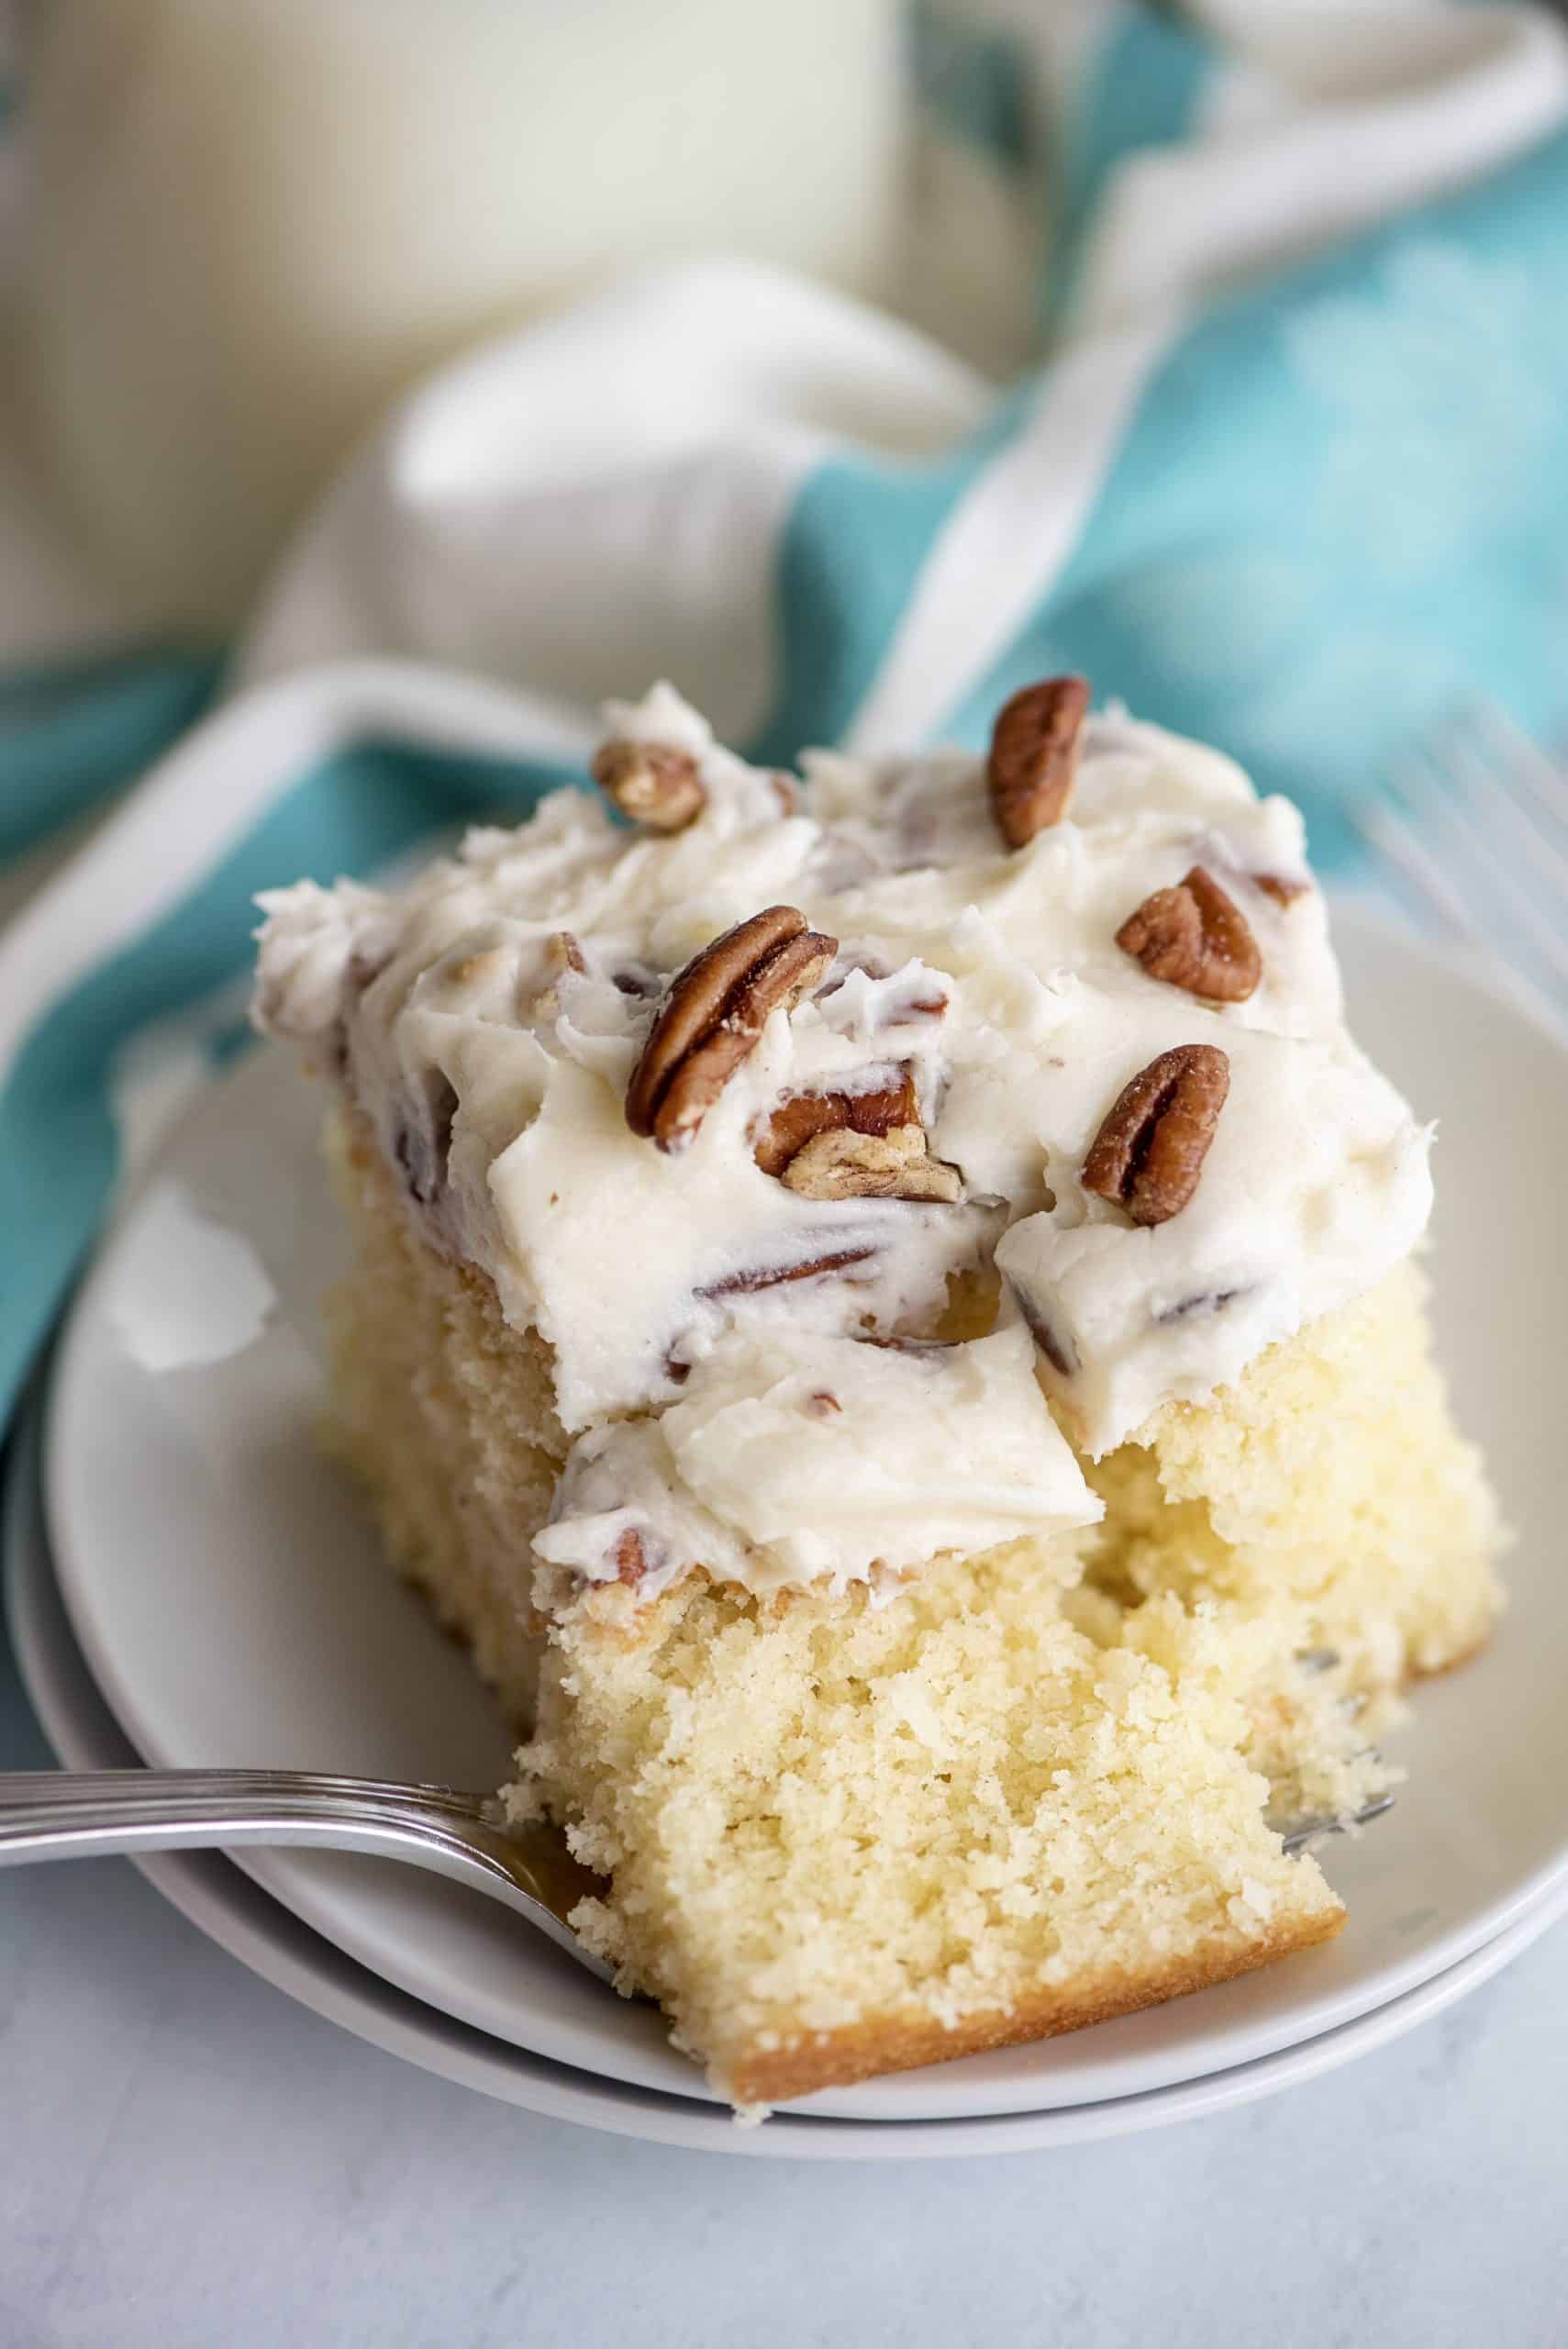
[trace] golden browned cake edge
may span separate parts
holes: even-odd
[[[1136,1976],[1118,1969],[1074,1986],[1071,1992],[1044,1991],[1008,2009],[977,2014],[949,2029],[929,2015],[875,2015],[851,2028],[803,2037],[778,2048],[754,2048],[717,2067],[739,2106],[775,2104],[888,2074],[1054,2037],[1116,2019],[1223,1983],[1334,1938],[1342,1929],[1349,1912],[1342,1906],[1261,1935],[1243,1947],[1217,1938],[1168,1965]]]

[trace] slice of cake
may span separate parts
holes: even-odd
[[[1496,1612],[1496,1520],[1475,1457],[1449,1423],[1412,1258],[1428,1219],[1428,1134],[1345,1035],[1337,971],[1294,808],[1256,796],[1229,760],[1114,712],[1090,717],[1082,680],[1050,679],[1007,703],[986,757],[808,758],[800,781],[748,767],[667,687],[610,713],[592,793],[559,791],[516,831],[483,830],[400,893],[303,884],[265,898],[256,1015],[334,1081],[328,1148],[356,1254],[331,1302],[334,1445],[367,1486],[393,1558],[462,1634],[524,1731],[514,1815],[554,1820],[605,1887],[573,1920],[740,2106],[1073,2027],[1216,1981],[1331,1935],[1344,1912],[1292,1828],[1355,1815],[1388,1778],[1370,1743],[1407,1680],[1473,1651]]]

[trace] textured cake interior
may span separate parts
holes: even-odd
[[[1261,1818],[1266,1788],[1241,1753],[1249,1725],[1242,1695],[1264,1666],[1262,1628],[1224,1625],[1164,1598],[1115,1620],[1109,1646],[1076,1627],[1038,1546],[1025,1542],[978,1558],[941,1560],[887,1608],[804,1596],[770,1610],[730,1588],[690,1582],[658,1604],[648,1633],[617,1639],[602,1618],[573,1617],[548,1661],[540,1728],[513,1800],[524,1817],[549,1804],[574,1820],[579,1855],[612,1878],[612,1893],[575,1912],[584,1938],[663,2001],[684,2044],[740,2104],[764,2103],[901,2066],[1073,2028],[1232,1975],[1335,1932],[1343,1914],[1313,1860],[1288,1860]]]
[[[530,1609],[531,1537],[548,1513],[565,1441],[553,1413],[549,1348],[505,1324],[487,1284],[427,1244],[365,1131],[335,1119],[328,1148],[356,1242],[353,1266],[330,1300],[335,1448],[367,1485],[391,1555],[462,1634],[519,1724],[535,1723],[510,1799],[520,1816],[553,1816],[608,1887],[573,1919],[633,1987],[660,1997],[683,2043],[740,2104],[761,2104],[882,2071],[1075,2027],[1231,1975],[1332,1934],[1344,1914],[1312,1858],[1289,1859],[1263,1814],[1351,1807],[1375,1782],[1366,1735],[1407,1675],[1454,1662],[1484,1640],[1497,1599],[1488,1559],[1497,1534],[1475,1454],[1454,1435],[1431,1362],[1419,1275],[1405,1266],[1371,1296],[1273,1350],[1205,1407],[1170,1406],[1091,1473],[1108,1511],[1094,1532],[938,1561],[884,1604],[800,1593],[769,1602],[695,1575],[647,1607],[617,1586],[589,1594],[545,1635]]]
[[[1492,1563],[1502,1535],[1478,1450],[1457,1435],[1431,1347],[1422,1270],[1407,1261],[1368,1294],[1260,1357],[1239,1381],[1203,1405],[1167,1405],[1128,1443],[1084,1471],[1106,1501],[1106,1517],[1094,1544],[1090,1574],[1104,1587],[1128,1598],[1162,1592],[1252,1601],[1295,1597],[1306,1605],[1311,1645],[1337,1653],[1349,1685],[1374,1704],[1409,1677],[1446,1669],[1484,1644],[1502,1598]]]

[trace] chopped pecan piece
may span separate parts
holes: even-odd
[[[744,1270],[704,1286],[695,1293],[704,1299],[754,1294],[771,1287],[847,1271],[872,1259],[877,1252],[871,1246],[850,1247],[780,1266]]]
[[[902,1068],[895,1084],[851,1093],[839,1091],[790,1094],[776,1108],[756,1141],[753,1152],[756,1163],[766,1174],[781,1175],[796,1154],[819,1133],[846,1130],[864,1135],[884,1135],[895,1127],[917,1121],[918,1113],[912,1075],[907,1068]]]
[[[616,1579],[624,1586],[636,1586],[642,1580],[648,1570],[648,1562],[639,1533],[635,1529],[628,1528],[618,1537],[610,1554],[617,1568]]]
[[[1248,1000],[1260,983],[1263,967],[1256,941],[1240,908],[1202,865],[1195,865],[1177,886],[1154,891],[1123,923],[1116,934],[1116,942],[1152,977],[1208,1000],[1236,1002]]]
[[[412,1114],[399,1119],[394,1131],[393,1151],[413,1198],[422,1206],[435,1205],[446,1185],[459,1096],[443,1071],[438,1068],[427,1072],[421,1086],[422,1101],[410,1104]]]
[[[671,832],[685,828],[701,813],[706,796],[695,756],[671,745],[628,739],[613,739],[600,746],[592,762],[593,777],[621,812],[651,829]]]
[[[581,975],[586,974],[587,965],[577,940],[571,931],[562,930],[550,935],[546,942],[546,958],[548,966],[556,976],[569,969]]]
[[[1026,1325],[1042,1354],[1062,1377],[1072,1378],[1082,1365],[1070,1339],[1058,1331],[1036,1300],[1018,1285],[1009,1284]]]
[[[807,930],[804,915],[791,907],[773,907],[730,929],[695,956],[673,980],[629,1082],[625,1114],[633,1132],[651,1137],[666,1152],[688,1144],[730,1075],[753,1049],[772,1011],[792,1008],[827,973],[837,949],[837,941]]]
[[[1310,893],[1311,884],[1306,879],[1272,873],[1251,874],[1253,885],[1283,907],[1287,907],[1299,898]]]
[[[1167,1220],[1185,1207],[1193,1197],[1229,1088],[1229,1059],[1221,1050],[1208,1045],[1183,1045],[1162,1052],[1127,1085],[1106,1118],[1085,1161],[1082,1177],[1085,1189],[1123,1206],[1135,1223],[1148,1226]]]
[[[987,765],[987,782],[995,821],[1008,849],[1019,850],[1041,830],[1058,822],[1065,811],[1076,769],[1080,733],[1090,698],[1087,680],[1075,674],[1046,679],[1012,696],[995,719]]]
[[[1193,1319],[1207,1319],[1221,1311],[1238,1297],[1251,1293],[1245,1286],[1195,1294],[1156,1312],[1152,1318],[1159,1326],[1171,1326]]]
[[[548,978],[547,985],[522,1007],[525,1018],[551,1020],[561,1009],[559,983],[569,972],[578,975],[586,975],[587,965],[577,939],[569,930],[550,933],[545,941],[543,961]]]
[[[781,1175],[785,1186],[804,1197],[826,1201],[855,1197],[885,1197],[954,1205],[962,1198],[962,1184],[958,1167],[930,1156],[927,1137],[919,1124],[904,1124],[878,1136],[846,1129],[820,1132],[796,1152]]]

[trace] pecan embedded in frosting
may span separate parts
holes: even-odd
[[[783,1171],[784,1185],[805,1197],[833,1200],[853,1197],[883,1197],[952,1205],[962,1197],[962,1179],[958,1168],[930,1155],[926,1133],[918,1124],[905,1124],[878,1136],[844,1129],[818,1133],[800,1150]]]
[[[819,1133],[848,1130],[862,1135],[884,1135],[895,1127],[918,1121],[918,1111],[913,1078],[907,1065],[898,1068],[892,1082],[851,1093],[838,1090],[788,1094],[778,1105],[754,1143],[753,1157],[764,1173],[782,1175],[796,1154]]]
[[[673,978],[628,1084],[626,1118],[634,1133],[651,1137],[666,1152],[688,1145],[728,1078],[755,1047],[767,1019],[775,1009],[790,1009],[825,976],[837,950],[837,941],[808,930],[805,917],[796,908],[777,905],[730,929],[700,952]]]
[[[1011,1291],[1031,1336],[1051,1366],[1063,1378],[1074,1377],[1081,1365],[1076,1350],[1055,1328],[1039,1301],[1025,1287],[1010,1283]]]
[[[1064,675],[1047,679],[1018,692],[1005,704],[995,723],[986,771],[987,785],[995,823],[1008,849],[1019,850],[1064,815],[1075,775],[1080,735],[1089,702],[1089,686],[1083,676]]]
[[[1254,886],[1282,907],[1287,908],[1298,899],[1310,894],[1313,884],[1308,879],[1275,873],[1257,873],[1251,876]]]
[[[1151,977],[1211,1001],[1244,1002],[1255,992],[1262,974],[1262,957],[1250,927],[1237,905],[1201,865],[1194,865],[1178,886],[1156,890],[1124,921],[1116,933],[1116,944],[1140,963]]]
[[[640,740],[613,739],[600,746],[592,762],[592,775],[617,807],[629,818],[657,831],[675,831],[695,821],[705,805],[706,794],[695,758],[685,750]]]
[[[641,1537],[637,1530],[629,1528],[620,1533],[614,1545],[611,1556],[617,1570],[615,1578],[623,1586],[635,1587],[643,1581],[649,1571],[649,1562]]]
[[[587,972],[587,964],[577,938],[569,930],[552,932],[545,941],[542,961],[547,976],[545,985],[530,996],[525,994],[520,1002],[521,1016],[533,1020],[554,1019],[561,1008],[560,983],[569,974],[583,977]]]
[[[1123,1206],[1135,1223],[1159,1224],[1176,1215],[1193,1198],[1229,1085],[1229,1060],[1222,1051],[1207,1045],[1184,1045],[1161,1053],[1126,1085],[1102,1124],[1083,1167],[1084,1188]]]
[[[792,1263],[742,1270],[705,1285],[696,1294],[706,1300],[752,1295],[772,1288],[851,1271],[873,1261],[876,1252],[872,1246],[849,1246]]]
[[[443,1071],[438,1068],[430,1071],[394,1128],[393,1155],[414,1201],[426,1208],[436,1206],[447,1183],[455,1119],[460,1105],[458,1093]]]
[[[586,974],[587,964],[576,937],[570,930],[560,930],[550,934],[546,942],[546,960],[552,974],[558,975],[568,969],[580,975]]]

